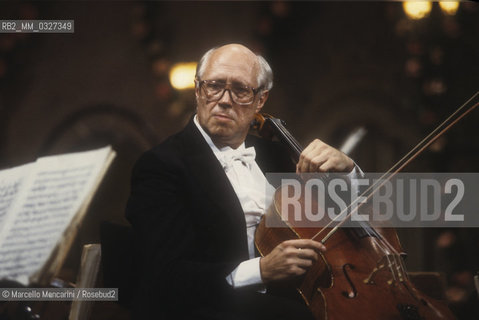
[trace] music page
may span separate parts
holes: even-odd
[[[18,281],[26,286],[29,282],[29,276],[42,267],[55,247],[64,232],[97,181],[97,176],[102,170],[111,148],[108,147],[92,151],[40,158],[36,162],[21,192],[8,210],[0,236],[0,279],[5,278]]]
[[[22,166],[4,170],[0,171],[0,234],[2,233],[2,229],[4,225],[4,220],[9,208],[12,204],[20,190],[22,185],[30,170],[33,164],[33,163],[22,165]]]

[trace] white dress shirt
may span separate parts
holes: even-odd
[[[195,115],[194,120],[195,124],[221,164],[239,200],[245,215],[245,219],[247,231],[248,250],[250,259],[239,264],[226,279],[231,286],[236,287],[240,287],[262,283],[260,271],[259,257],[255,257],[254,240],[254,236],[256,228],[260,221],[262,216],[270,205],[275,189],[269,184],[261,170],[254,159],[255,155],[254,147],[245,148],[244,141],[236,150],[228,146],[220,149],[215,146],[208,134],[202,129]]]

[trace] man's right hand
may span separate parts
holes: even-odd
[[[264,283],[289,279],[302,275],[306,272],[308,268],[312,266],[314,262],[318,260],[320,252],[326,251],[326,247],[320,242],[308,239],[296,239],[292,240],[286,240],[278,245],[267,255],[260,259],[260,264],[261,276]]]

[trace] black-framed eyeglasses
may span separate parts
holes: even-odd
[[[221,99],[227,89],[233,102],[239,105],[250,105],[254,100],[256,95],[263,87],[254,88],[247,86],[239,84],[232,83],[228,83],[224,81],[218,80],[203,80],[195,79],[195,83],[199,86],[200,90],[205,96],[207,100],[212,101],[217,101]]]

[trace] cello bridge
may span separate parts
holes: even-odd
[[[392,278],[386,282],[391,285],[397,281],[402,282],[405,280],[401,271],[402,270],[400,266],[395,260],[396,257],[394,255],[388,256],[390,255],[385,255],[377,262],[377,266],[374,268],[367,278],[363,280],[363,283],[372,285],[375,284],[374,278],[375,278],[378,272],[386,268],[389,268],[392,274]]]
[[[375,284],[374,282],[374,278],[376,274],[376,273],[385,268],[385,264],[381,264],[379,265],[373,269],[373,270],[367,278],[362,281],[366,284]]]

